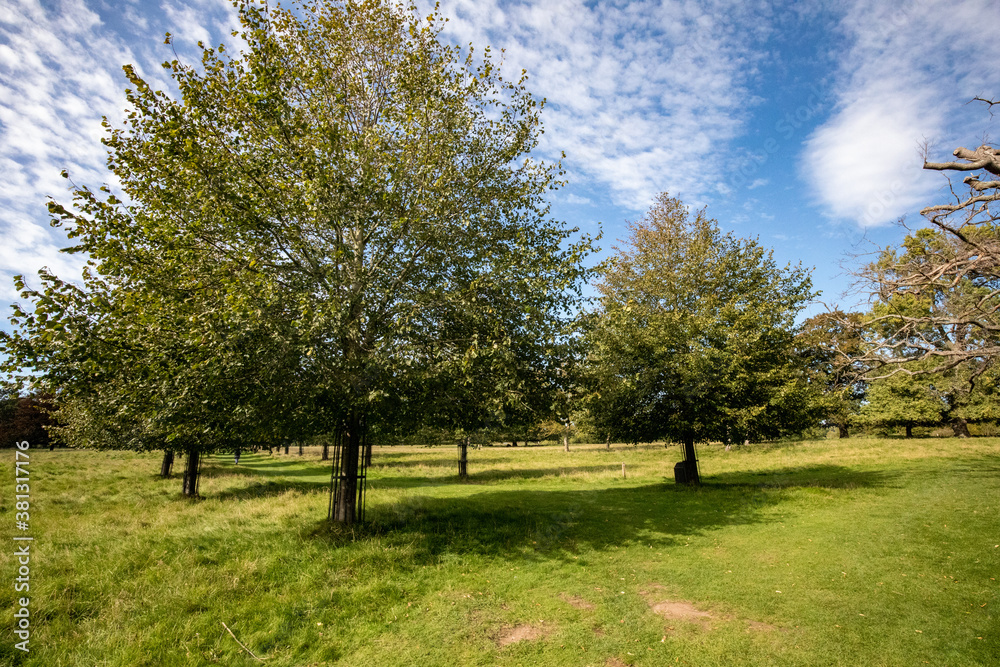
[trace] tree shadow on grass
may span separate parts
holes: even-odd
[[[799,488],[806,487],[832,489],[845,489],[895,486],[893,481],[900,476],[898,472],[882,470],[858,470],[841,466],[826,464],[820,464],[763,471],[736,472],[707,475],[703,475],[703,485],[707,487],[728,488],[744,487],[761,488]]]
[[[414,458],[414,453],[375,452],[373,459],[373,467],[398,468],[430,467],[451,468],[457,469],[458,454],[456,447],[451,455],[432,458]],[[508,462],[510,460],[496,456],[480,456],[478,451],[470,450],[468,454],[469,461],[485,465]]]
[[[234,464],[231,458],[225,460],[213,459],[206,460],[201,471],[201,476],[211,478],[240,476],[247,477],[287,478],[314,477],[325,474],[329,477],[332,463],[328,461],[318,463],[306,460],[290,461],[250,455],[242,457],[240,465]]]
[[[321,520],[306,531],[305,537],[326,541],[333,548],[360,539],[377,539],[383,546],[404,548],[418,565],[433,564],[448,556],[472,553],[507,558],[578,560],[579,552],[636,546],[660,548],[683,543],[685,539],[726,527],[778,521],[770,510],[789,500],[796,487],[853,488],[886,486],[892,475],[860,472],[835,465],[779,470],[769,474],[772,479],[754,482],[734,473],[730,479],[714,480],[698,488],[676,486],[672,482],[635,487],[586,490],[486,490],[461,498],[410,497],[395,503],[369,503],[367,525],[347,529]]]
[[[302,493],[328,492],[330,488],[330,481],[284,481],[268,480],[261,482],[255,483],[245,487],[225,490],[211,495],[210,498],[224,501],[229,500],[248,500],[280,496],[291,491],[296,491]]]
[[[535,479],[550,476],[556,476],[603,472],[611,472],[617,470],[616,466],[606,465],[574,466],[557,466],[549,468],[485,470],[471,473],[464,479],[460,479],[457,474],[457,463],[453,460],[451,464],[455,470],[455,475],[426,477],[413,476],[387,477],[372,475],[368,480],[377,488],[414,488],[460,484],[483,484],[514,479]]]

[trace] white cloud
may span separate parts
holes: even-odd
[[[571,193],[562,197],[562,198],[566,203],[574,205],[590,205],[593,203],[591,199]]]
[[[558,0],[543,3],[503,2],[496,0],[444,0],[441,11],[451,18],[447,34],[459,43],[506,48],[506,71],[528,70],[531,89],[549,100],[543,119],[547,128],[540,149],[551,157],[565,149],[570,182],[608,188],[615,204],[635,210],[645,210],[657,192],[666,190],[696,204],[710,189],[697,165],[741,133],[749,95],[745,85],[757,57],[753,45],[768,34],[767,12],[752,3],[714,1],[697,3],[680,0],[644,0],[621,4]]]
[[[807,138],[801,158],[802,170],[817,199],[836,218],[853,220],[863,227],[885,224],[937,200],[942,176],[922,171],[921,147],[926,140],[932,143],[932,157],[949,152],[959,143],[978,139],[968,133],[969,127],[981,128],[986,113],[963,105],[975,95],[1000,89],[1000,69],[984,66],[981,44],[967,35],[980,33],[983,25],[1000,25],[1000,5],[970,1],[952,2],[925,0],[901,6],[857,2],[847,13],[841,25],[851,45],[842,59],[835,114]]]
[[[227,26],[232,24],[232,10],[224,0],[201,0],[197,7],[202,15],[185,10],[177,14],[178,27],[142,6],[140,16],[133,7],[120,8],[94,7],[81,0],[62,0],[43,4],[38,0],[8,0],[0,26],[0,176],[6,186],[0,192],[0,304],[16,297],[10,276],[20,273],[30,278],[44,265],[70,281],[77,278],[84,258],[59,253],[59,248],[70,245],[64,235],[49,228],[45,207],[48,197],[70,204],[69,183],[58,175],[65,167],[75,183],[95,188],[114,179],[105,167],[106,153],[100,141],[104,134],[100,118],[105,114],[113,125],[120,125],[125,105],[122,65],[131,62],[153,87],[164,88],[170,85],[158,64],[165,59],[162,32],[191,33],[192,42],[209,34],[200,24],[211,25],[215,36],[229,36]],[[101,16],[103,10],[130,33],[143,33],[132,48]]]

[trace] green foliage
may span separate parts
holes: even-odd
[[[915,376],[904,373],[899,373],[892,376],[872,381],[867,392],[866,403],[861,409],[858,421],[863,424],[887,427],[900,426],[930,426],[942,423],[947,405],[933,388],[932,378],[925,376]]]
[[[778,268],[771,254],[754,241],[721,233],[717,224],[700,211],[692,215],[680,201],[663,194],[642,220],[630,224],[628,244],[607,262],[599,289],[601,295],[600,310],[592,316],[588,333],[592,365],[590,409],[596,429],[616,440],[634,441],[708,439],[735,441],[772,437],[804,428],[809,422],[811,404],[803,360],[795,354],[795,315],[813,295],[807,271],[798,266]]]
[[[524,80],[503,79],[488,50],[475,56],[439,41],[442,17],[383,2],[303,2],[287,8],[247,0],[238,4],[246,50],[235,57],[223,46],[204,49],[199,67],[173,60],[164,64],[180,95],[156,91],[127,65],[129,109],[124,127],[107,129],[108,166],[121,183],[121,194],[76,187],[73,208],[50,204],[55,219],[91,260],[82,288],[43,272],[39,291],[17,284],[29,306],[15,310],[15,332],[3,342],[9,369],[27,368],[24,381],[58,389],[67,395],[67,439],[101,447],[213,449],[327,432],[347,421],[356,448],[361,427],[392,417],[413,426],[434,420],[477,423],[489,414],[525,408],[552,383],[585,270],[581,263],[591,243],[549,216],[545,196],[560,183],[561,167],[527,157],[539,140],[541,103],[528,93]]]
[[[861,324],[863,317],[858,313],[846,313],[837,310],[810,317],[802,325],[796,339],[797,354],[806,360],[809,383],[814,392],[813,399],[818,415],[825,424],[837,426],[842,437],[848,433],[849,426],[855,421],[866,394],[866,383],[858,377],[864,369],[855,361],[860,354],[864,343]]]

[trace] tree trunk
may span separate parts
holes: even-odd
[[[700,485],[700,478],[698,473],[698,469],[693,436],[685,436],[683,445],[685,457],[684,461],[687,473],[688,483],[692,485]]]
[[[467,478],[467,454],[469,439],[468,437],[461,439],[459,447],[458,473],[460,478]]]
[[[606,449],[610,450],[611,438],[610,433],[606,438]]]
[[[359,465],[361,461],[362,432],[360,419],[353,417],[347,425],[347,431],[342,438],[342,445],[340,451],[340,475],[333,504],[332,520],[347,525],[354,525],[359,519],[357,502],[358,498],[358,481]]]
[[[962,418],[956,418],[951,424],[955,437],[966,438],[970,436],[966,419]]]
[[[912,430],[913,426],[912,423],[906,423],[905,426],[905,438],[909,439],[912,438]]]
[[[563,431],[562,438],[564,452],[570,452],[569,445],[569,437],[570,427],[567,423]]]
[[[329,443],[325,441],[322,447],[322,451],[321,460],[324,461],[329,460]]]
[[[198,485],[200,473],[199,467],[200,461],[200,452],[192,449],[187,451],[187,459],[185,471],[183,479],[183,495],[189,497],[198,497]]]
[[[298,454],[299,456],[303,456],[304,452],[303,447],[303,442],[299,440],[298,447]]]
[[[512,446],[517,448],[518,444],[516,440],[512,440]]]
[[[843,439],[849,437],[849,432],[847,424],[837,424],[838,429],[839,433],[839,438]]]
[[[171,471],[174,460],[174,452],[171,450],[164,450],[164,454],[161,466],[160,476],[163,478],[169,478],[171,474]]]
[[[366,468],[371,465],[372,457],[372,442],[366,437],[365,452],[365,466]]]
[[[284,450],[285,456],[289,454],[290,443],[286,440],[284,444]]]

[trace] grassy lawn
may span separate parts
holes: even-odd
[[[238,467],[229,456],[207,458],[198,502],[181,499],[179,477],[161,481],[157,454],[31,451],[31,608],[33,629],[28,657],[13,649],[14,576],[13,451],[0,452],[0,520],[8,537],[0,556],[0,663],[46,666],[287,665],[831,665],[1000,665],[1000,519],[1000,439],[952,439],[816,441],[731,451],[702,447],[703,488],[676,488],[671,481],[677,448],[577,446],[568,454],[555,447],[470,449],[469,482],[458,482],[455,449],[398,448],[375,450],[368,497],[369,526],[346,533],[325,525],[330,470],[317,456],[244,454]]]

